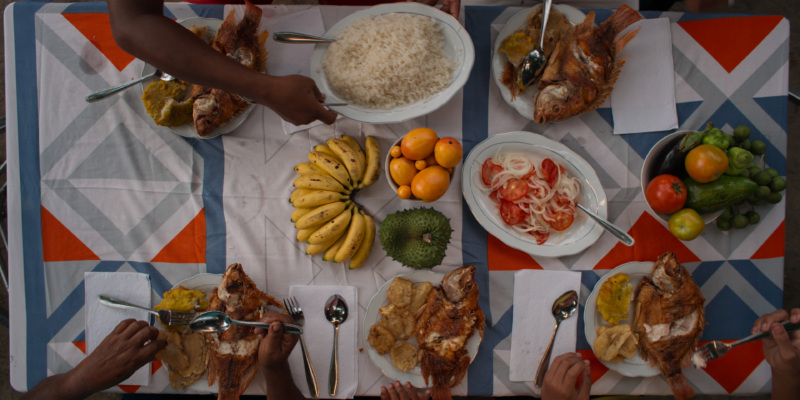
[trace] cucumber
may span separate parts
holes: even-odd
[[[699,213],[709,213],[725,209],[727,207],[743,200],[747,198],[757,190],[758,184],[749,178],[738,176],[721,175],[718,179],[708,183],[700,183],[688,177],[683,181],[687,190],[687,199],[685,207],[694,209]]]

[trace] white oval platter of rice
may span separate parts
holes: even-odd
[[[326,94],[328,103],[349,103],[345,106],[332,106],[331,109],[353,120],[370,123],[396,123],[428,114],[448,102],[466,83],[474,62],[474,48],[470,37],[455,18],[433,7],[410,2],[379,5],[359,11],[344,18],[334,25],[324,36],[340,39],[335,43],[316,44],[311,56],[310,75],[322,92]]]

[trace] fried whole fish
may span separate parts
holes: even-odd
[[[639,335],[639,353],[642,359],[659,368],[662,374],[666,379],[676,399],[682,400],[694,397],[694,392],[683,375],[681,368],[689,366],[692,355],[702,334],[704,323],[704,297],[688,271],[677,261],[674,253],[668,252],[660,257],[654,266],[651,276],[643,278],[636,290],[634,300],[635,307],[634,332]]]
[[[208,334],[206,338],[208,350],[206,359],[209,387],[218,381],[218,400],[238,399],[252,381],[258,371],[258,349],[261,338],[255,332],[255,328],[242,325],[234,325],[219,334]],[[226,312],[233,319],[249,321],[267,320],[288,323],[293,322],[280,302],[258,289],[252,280],[244,271],[241,264],[235,263],[228,267],[218,287],[213,289],[209,298],[209,310]]]
[[[246,5],[244,19],[237,24],[234,11],[230,12],[218,29],[212,41],[212,47],[216,50],[235,60],[248,68],[261,72],[265,71],[267,55],[264,45],[268,37],[267,30],[258,33],[261,20],[262,10],[247,0]],[[216,128],[226,123],[246,109],[250,105],[247,101],[234,94],[217,89],[197,85],[193,85],[191,95],[193,100],[192,117],[196,132],[201,136],[207,136]]]
[[[540,90],[534,100],[534,120],[541,124],[564,119],[596,108],[601,105],[611,92],[625,60],[616,57],[628,42],[636,36],[638,29],[629,32],[617,38],[618,33],[642,18],[636,11],[624,4],[612,16],[597,27],[593,27],[594,12],[590,12],[583,22],[573,28],[557,45],[543,73],[538,86]]]
[[[451,399],[450,389],[459,384],[467,371],[471,359],[465,347],[468,340],[476,331],[483,338],[485,318],[478,302],[479,292],[474,277],[476,268],[470,264],[452,271],[444,276],[440,286],[434,287],[428,295],[426,303],[418,310],[416,336],[421,353],[420,365],[426,384],[432,386],[432,399],[437,400]]]

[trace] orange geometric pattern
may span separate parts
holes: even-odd
[[[64,17],[79,31],[121,72],[130,62],[134,60],[134,57],[123,50],[117,45],[113,37],[108,14],[92,13],[78,13],[74,14],[63,14]]]
[[[598,360],[591,349],[587,349],[583,350],[576,350],[576,352],[581,354],[583,360],[588,360],[590,363],[590,372],[592,381],[595,382],[608,372],[608,368]]]
[[[754,259],[782,258],[785,254],[785,221],[782,222],[762,245],[750,258]]]
[[[204,209],[202,209],[195,218],[186,225],[177,236],[174,237],[152,260],[152,262],[177,263],[205,263],[206,237],[206,230]]]
[[[701,261],[698,257],[693,253],[678,239],[656,219],[647,212],[643,212],[628,232],[635,240],[634,246],[627,246],[618,242],[613,249],[598,262],[594,269],[612,269],[622,264],[633,261],[656,261],[659,256],[667,251],[674,252],[681,263]]]
[[[86,352],[86,342],[84,341],[80,341],[82,342],[72,342],[81,352],[85,354]]]
[[[699,44],[729,73],[733,71],[766,37],[778,24],[784,18],[780,16],[749,16],[747,17],[735,17],[677,22],[681,27]]]
[[[741,345],[731,350],[725,355],[724,359],[709,362],[704,370],[729,393],[732,393],[745,381],[764,359],[761,343],[757,341]],[[736,365],[736,368],[731,368],[730,365]]]
[[[488,268],[490,271],[534,269],[543,269],[540,264],[535,261],[530,255],[522,251],[510,247],[487,232],[487,258]]]
[[[45,208],[41,206],[42,239],[43,257],[43,262],[48,262],[90,260],[100,260],[100,258],[94,253]]]

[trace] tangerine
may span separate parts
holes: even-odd
[[[402,199],[408,199],[411,197],[412,193],[410,186],[406,185],[402,185],[398,187],[397,192],[398,197]]]
[[[440,139],[435,143],[434,154],[438,165],[447,168],[454,167],[460,163],[463,154],[463,150],[459,141],[451,137],[447,137]]]
[[[444,195],[448,188],[450,180],[450,176],[447,170],[439,166],[431,166],[417,173],[413,178],[411,185],[412,194],[417,198],[425,202],[432,202]]]
[[[403,156],[411,160],[423,160],[434,152],[435,145],[438,140],[436,132],[428,128],[418,128],[410,131],[403,137],[400,145]]]
[[[404,157],[399,157],[391,160],[389,166],[390,174],[392,178],[397,185],[409,185],[414,177],[418,173],[414,163],[415,162]]]

